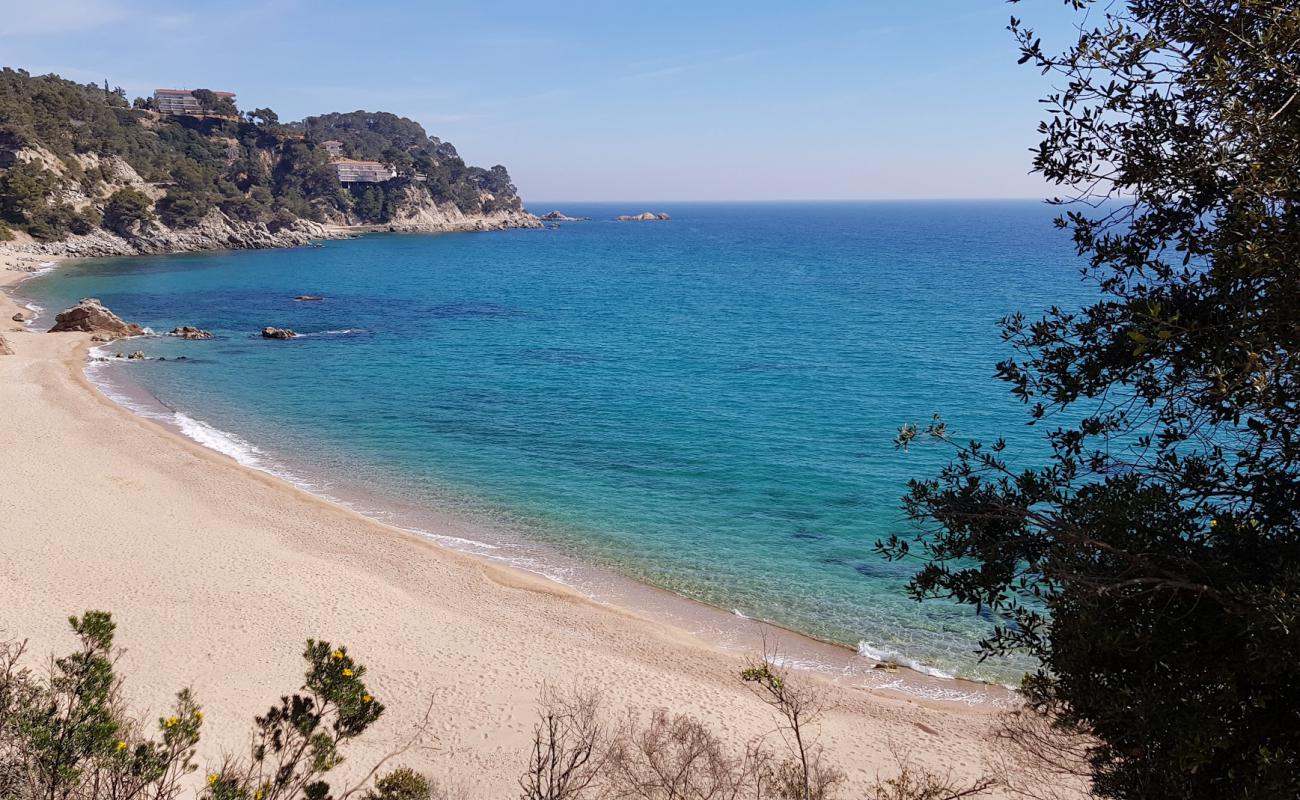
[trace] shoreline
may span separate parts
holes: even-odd
[[[556,615],[575,615],[584,619],[584,625],[606,630],[617,629],[617,639],[651,640],[655,643],[648,653],[643,646],[607,649],[600,653],[605,662],[619,666],[621,670],[644,674],[650,662],[658,669],[680,677],[669,657],[667,666],[660,651],[667,650],[686,663],[707,662],[711,664],[706,682],[730,704],[740,702],[736,696],[736,689],[744,696],[742,687],[732,686],[729,674],[740,661],[735,651],[728,652],[700,635],[614,604],[596,601],[555,582],[525,571],[461,552],[429,541],[429,537],[391,526],[344,506],[319,497],[263,471],[237,463],[232,459],[130,411],[116,403],[98,389],[85,374],[86,356],[90,345],[88,336],[80,334],[63,334],[48,336],[28,328],[18,332],[5,331],[16,356],[0,356],[0,372],[18,363],[25,370],[35,370],[61,386],[53,393],[58,401],[82,408],[94,408],[97,416],[109,420],[114,428],[131,431],[156,449],[164,450],[164,457],[194,462],[194,483],[218,473],[223,484],[242,493],[270,496],[272,506],[282,513],[322,517],[336,532],[340,525],[357,533],[345,542],[334,537],[295,530],[290,537],[282,530],[288,524],[267,524],[303,547],[291,547],[293,558],[281,558],[278,563],[294,563],[302,559],[328,561],[330,569],[347,571],[351,566],[346,558],[338,560],[334,556],[367,546],[372,538],[387,549],[403,552],[405,560],[419,562],[413,566],[389,563],[386,568],[363,570],[364,575],[348,574],[350,584],[371,592],[409,571],[417,572],[431,570],[442,573],[445,581],[452,574],[460,584],[478,576],[494,589],[475,588],[480,600],[490,605],[502,600],[492,592],[524,592],[538,597],[545,609],[533,609],[530,603],[523,619],[517,614],[509,617],[509,623],[526,628],[542,627]],[[850,729],[880,723],[882,719],[896,719],[901,712],[922,712],[928,720],[937,715],[948,722],[959,721],[967,734],[959,737],[958,747],[972,753],[986,749],[985,734],[996,710],[991,705],[975,706],[956,701],[926,699],[923,693],[908,696],[887,685],[862,686],[861,677],[842,670],[839,674],[822,672],[836,681],[827,684],[855,711],[848,717],[856,723],[837,726],[837,739],[858,739],[847,734]],[[28,635],[15,624],[21,622],[47,632],[65,615],[80,608],[48,608],[47,618],[8,610],[0,611],[0,622],[13,634]],[[695,713],[681,697],[667,698],[662,691],[651,691],[648,697],[634,697],[645,689],[619,680],[615,688],[627,705],[637,705],[636,699],[657,704],[670,703],[673,709]],[[519,686],[516,675],[513,702],[504,703],[509,720],[519,719],[519,725],[508,726],[515,738],[528,730],[533,704],[531,700],[520,702],[519,693],[528,694],[527,690]],[[363,648],[355,642],[356,636],[349,634],[349,640],[371,665],[373,673],[383,677],[391,667],[386,662],[385,646],[374,652],[369,643]],[[845,765],[881,763],[879,740],[863,751],[861,743],[841,742],[846,749],[858,751],[855,758],[846,759]],[[560,626],[549,630],[556,638],[583,641],[588,648],[597,646],[590,640],[590,632],[582,628]],[[180,507],[201,502],[206,497],[180,477],[180,496]],[[0,272],[0,285],[6,289],[33,273]],[[407,584],[407,594],[428,594],[437,583],[398,581]],[[794,633],[779,631],[782,646],[795,637],[840,651],[839,646],[820,643]],[[11,544],[22,540],[21,532],[13,530],[0,530],[0,542]],[[458,611],[473,618],[482,614],[478,609],[443,608],[443,615],[454,617]],[[388,613],[396,616],[388,622],[409,626],[409,614],[389,608]],[[307,635],[340,636],[327,625],[316,621],[318,630],[308,631]],[[7,445],[10,438],[24,440],[25,430],[5,430],[2,435]],[[126,449],[121,441],[107,435],[107,443],[94,443],[109,449]],[[406,676],[408,680],[427,683],[429,677],[416,668]],[[161,513],[158,509],[131,508],[133,518],[148,517],[150,512]],[[518,653],[496,653],[495,663],[521,658]],[[0,301],[7,317],[13,313],[13,304],[6,293]],[[127,620],[121,620],[125,639],[130,641],[133,625]],[[567,656],[559,661],[557,673],[562,676],[573,671],[562,667],[570,661]],[[755,630],[747,652],[754,653],[759,636]],[[466,629],[481,634],[485,632],[463,620],[458,620]],[[128,681],[139,680],[141,670],[128,671]],[[292,639],[286,648],[288,658],[297,654]],[[493,661],[487,654],[477,653],[470,660]],[[513,775],[504,775],[500,786],[513,785]],[[695,604],[721,616],[729,616],[723,611]],[[928,679],[933,683],[962,683],[955,680]],[[912,727],[923,725],[936,730],[934,722],[917,722]],[[9,516],[32,523],[30,510],[25,516]],[[172,556],[183,562],[189,561],[182,553],[172,552]],[[258,511],[266,511],[264,503],[247,506]],[[187,550],[192,541],[171,544]],[[95,429],[90,436],[92,440],[104,433]],[[923,675],[915,674],[915,680],[925,683]],[[985,690],[992,688],[985,684],[972,684]],[[44,637],[33,635],[33,641],[41,642]],[[49,378],[50,372],[59,373],[61,377]],[[747,713],[751,718],[757,709],[750,708]],[[10,472],[14,465],[6,463],[6,472]],[[251,530],[254,537],[263,535],[257,530]],[[523,663],[533,666],[525,654]],[[185,516],[173,509],[169,514]],[[106,610],[118,611],[109,603]],[[277,692],[291,685],[285,682]],[[633,652],[639,652],[640,658],[631,657]],[[904,670],[888,677],[897,678]],[[503,705],[498,697],[497,709]],[[692,680],[701,679],[697,672]],[[12,483],[11,474],[4,476]],[[49,494],[39,489],[36,494]],[[680,602],[693,603],[684,598]]]
[[[432,542],[438,547],[542,578],[596,603],[679,629],[727,653],[749,654],[752,643],[766,639],[782,642],[782,655],[797,669],[856,680],[863,686],[931,700],[1005,708],[1015,703],[1015,690],[1005,685],[950,675],[923,664],[865,655],[858,649],[696,599],[558,551],[531,540],[520,541],[490,524],[440,508],[416,507],[395,497],[345,486],[341,492],[331,478],[321,484],[267,453],[256,444],[165,404],[126,373],[130,363],[114,360],[88,365],[101,375],[85,374],[94,389],[130,413],[152,421],[177,436],[228,457],[243,467],[281,480],[313,498],[352,511],[380,525]],[[110,345],[91,346],[89,356]],[[892,668],[877,665],[895,663]]]

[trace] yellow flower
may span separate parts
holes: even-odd
[[[368,694],[364,694],[362,699],[364,703],[369,703],[373,701],[373,697]]]
[[[336,660],[340,660],[345,656],[341,650],[335,650],[332,654],[332,658]]]
[[[352,669],[348,668],[344,668],[342,671],[342,674],[347,677],[350,677],[354,674]]]
[[[169,728],[175,726],[178,722],[178,718],[174,716],[168,718],[165,722],[165,726]]]
[[[262,789],[258,789],[255,793],[254,800],[262,800],[264,794]]]
[[[203,719],[203,712],[200,710],[195,712],[195,715],[196,719],[201,720]]]
[[[210,786],[216,784],[219,779],[219,775],[215,773],[210,773],[207,777],[207,782]]]
[[[1211,519],[1210,524],[1211,528],[1217,527],[1218,522],[1217,519]]]
[[[121,751],[126,749],[127,745],[125,741],[119,740],[116,744],[116,750]]]

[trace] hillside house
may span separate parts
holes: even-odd
[[[184,89],[156,89],[153,97],[155,110],[161,113],[200,116],[212,114],[213,112],[204,108],[202,104],[192,93],[196,90]],[[234,92],[212,91],[218,98],[228,98],[233,102],[236,96]]]
[[[349,159],[339,159],[334,162],[340,183],[372,183],[383,182],[396,177],[396,171],[391,167],[380,162]]]

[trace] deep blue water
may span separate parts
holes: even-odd
[[[24,292],[50,310],[95,295],[124,317],[163,331],[182,323],[210,329],[219,337],[202,343],[153,338],[126,346],[170,359],[120,366],[169,406],[259,446],[267,458],[330,482],[420,505],[445,506],[579,558],[710,603],[850,645],[861,642],[963,675],[1005,680],[1024,664],[975,664],[973,645],[990,624],[969,609],[907,599],[902,588],[914,564],[888,564],[871,552],[877,538],[907,528],[898,506],[908,478],[932,475],[946,455],[937,445],[897,452],[891,443],[899,425],[942,412],[959,436],[1007,437],[1012,456],[1033,460],[1042,450],[1022,408],[992,376],[995,363],[1009,354],[995,323],[1006,312],[1077,304],[1087,297],[1068,238],[1051,227],[1052,209],[1028,201],[809,204],[538,204],[597,219],[552,230],[435,236],[377,235],[291,251],[235,252],[81,262],[25,284]],[[614,223],[612,215],[649,209],[673,214],[670,223]],[[258,338],[264,325],[286,326],[312,335],[286,342]],[[293,303],[298,294],[323,294],[324,303]]]

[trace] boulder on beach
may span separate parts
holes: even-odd
[[[668,214],[660,212],[661,213],[644,212],[644,213],[633,215],[620,215],[616,217],[616,221],[666,221],[672,219]]]
[[[177,326],[165,335],[190,340],[201,340],[213,338],[210,332],[191,326]]]
[[[27,311],[20,310],[12,316],[12,320],[16,322],[25,322],[30,319],[32,315]]]
[[[94,333],[108,340],[142,335],[145,331],[138,324],[125,322],[107,308],[97,298],[85,298],[76,305],[56,315],[56,323],[48,332],[83,332]]]
[[[275,339],[289,339],[297,337],[296,332],[291,329],[271,327],[269,326],[262,329],[261,334],[262,338]]]
[[[308,295],[299,295],[294,298],[295,301],[300,302],[322,301],[324,299],[322,296]]]

